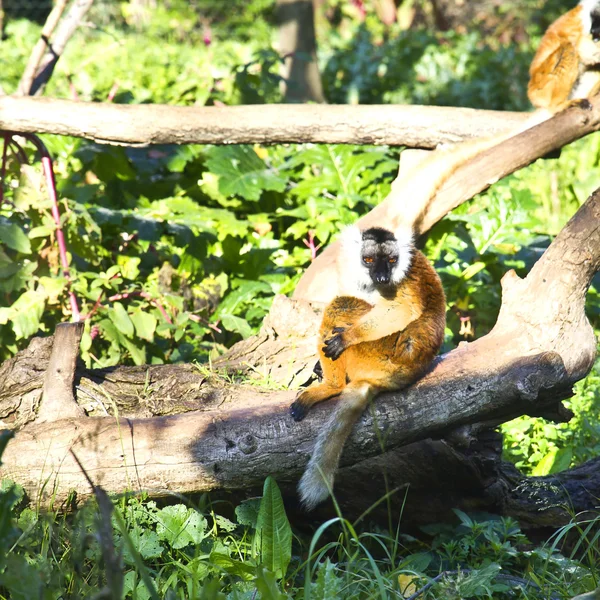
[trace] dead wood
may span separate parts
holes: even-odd
[[[83,417],[86,412],[75,402],[73,394],[73,384],[75,376],[75,368],[84,326],[83,322],[77,323],[62,323],[57,326],[54,336],[51,355],[45,374],[41,402],[37,412],[37,422],[43,422],[54,421],[62,418]]]
[[[423,234],[453,209],[486,189],[501,178],[522,168],[539,158],[600,128],[600,96],[596,96],[591,102],[584,101],[525,131],[477,155],[463,164],[445,181],[432,199],[418,211],[413,205],[414,199],[403,194],[404,189],[402,180],[394,182],[390,196],[357,222],[362,228],[384,223],[396,223],[404,213],[416,214],[414,229],[417,234]],[[308,268],[295,289],[294,297],[316,302],[326,303],[336,295],[336,284],[337,276],[335,268],[339,244],[335,241],[327,247]],[[447,159],[442,154],[440,168]]]
[[[208,106],[124,105],[41,98],[19,98],[7,96],[0,98],[0,128],[14,132],[51,133],[81,137],[104,143],[132,145],[165,144],[211,144],[336,143],[404,145],[410,147],[433,148],[442,143],[453,143],[480,136],[491,136],[523,123],[529,117],[526,113],[480,110],[450,107],[375,105],[368,106],[316,105],[286,105]]]

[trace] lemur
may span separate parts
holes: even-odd
[[[424,373],[439,350],[443,340],[445,324],[445,297],[439,277],[423,254],[414,247],[412,229],[403,226],[394,232],[378,227],[360,231],[355,225],[344,230],[338,266],[342,291],[325,309],[319,335],[319,356],[323,381],[300,392],[290,409],[293,419],[300,421],[312,405],[336,396],[340,398],[330,418],[319,434],[311,459],[299,485],[300,496],[306,509],[311,509],[327,497],[331,488],[343,446],[354,425],[372,398],[380,392],[400,389],[412,383]]]
[[[589,98],[600,90],[600,0],[582,0],[577,6],[561,16],[548,27],[541,41],[530,67],[530,79],[528,87],[528,95],[531,102],[535,107],[555,112],[563,108],[572,100]]]

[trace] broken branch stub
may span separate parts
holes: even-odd
[[[64,323],[57,325],[54,336],[52,351],[44,379],[42,398],[38,411],[36,422],[48,422],[68,418],[85,416],[84,410],[76,403],[73,393],[73,387],[75,375],[75,370],[80,343],[84,328],[84,322]]]

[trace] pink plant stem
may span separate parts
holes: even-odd
[[[7,162],[7,154],[9,142],[10,135],[4,132],[3,137],[4,144],[3,145],[2,159],[0,173],[0,206],[2,205],[4,198],[4,190],[5,178]]]
[[[303,242],[309,249],[311,253],[311,262],[314,261],[317,255],[317,251],[321,248],[321,244],[315,246],[315,232],[312,230],[308,230],[308,240],[303,240]]]
[[[112,102],[119,88],[119,82],[114,82],[107,96],[107,102]]]
[[[72,281],[70,275],[66,248],[66,244],[61,224],[56,189],[56,185],[52,161],[48,150],[38,137],[32,134],[21,134],[33,143],[41,154],[43,169],[47,184],[49,194],[52,204],[51,210],[56,226],[56,236],[63,273],[70,287]],[[74,322],[81,321],[81,316],[75,294],[70,288],[68,294]]]

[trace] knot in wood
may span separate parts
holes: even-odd
[[[537,400],[539,391],[539,378],[534,374],[532,374],[517,381],[516,386],[520,399],[530,402],[534,402]]]
[[[251,454],[257,450],[258,444],[256,439],[252,434],[248,434],[241,437],[238,441],[238,446],[241,451],[245,454]]]

